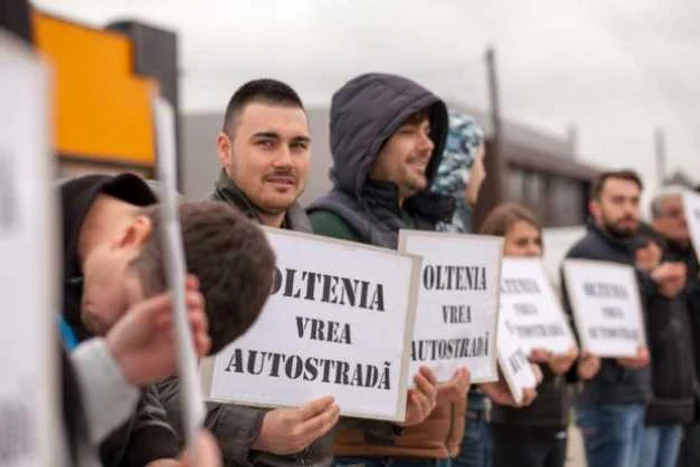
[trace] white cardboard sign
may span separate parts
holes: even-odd
[[[524,390],[528,388],[533,388],[537,386],[537,380],[529,361],[528,356],[529,352],[524,347],[521,341],[508,325],[508,320],[499,319],[498,342],[498,360],[502,373],[515,402],[520,405],[523,402]]]
[[[210,400],[258,406],[298,406],[324,395],[333,395],[343,415],[403,422],[405,416],[410,340],[414,321],[420,258],[393,251],[339,240],[276,229],[264,229],[276,255],[277,263],[272,293],[261,315],[247,333],[207,362],[203,371],[207,395]]]
[[[646,340],[638,285],[634,268],[626,265],[599,261],[571,259],[564,261],[563,265],[566,285],[580,339],[583,349],[597,356],[610,358],[633,357],[637,355],[638,347],[645,344]]]
[[[689,229],[692,243],[695,249],[696,255],[700,258],[700,194],[688,191],[683,196],[683,200],[686,219]]]
[[[553,291],[541,260],[533,258],[504,258],[501,271],[501,307],[499,320],[504,322],[520,340],[523,348],[528,355],[535,348],[547,350],[555,354],[564,354],[577,345],[563,309],[559,300]]]
[[[3,107],[0,118],[0,294],[2,301],[0,312],[5,326],[0,327],[0,367],[3,373],[0,388],[0,462],[4,466],[22,467],[55,465],[60,456],[55,443],[61,438],[57,423],[59,391],[57,326],[58,284],[57,212],[53,190],[54,157],[49,147],[51,131],[49,123],[49,73],[37,57],[23,44],[0,32],[0,101]]]
[[[458,368],[466,366],[470,370],[472,383],[497,381],[496,334],[497,328],[502,240],[496,237],[409,230],[401,230],[399,237],[399,251],[422,256],[423,262],[420,278],[418,305],[411,350],[411,368],[409,379],[423,364],[431,367],[440,382],[449,380]]]

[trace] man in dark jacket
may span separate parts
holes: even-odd
[[[311,227],[306,214],[297,201],[306,186],[310,157],[310,139],[306,114],[302,103],[295,91],[285,84],[275,80],[261,79],[246,83],[235,92],[227,107],[222,130],[217,139],[217,152],[223,167],[211,198],[237,207],[250,218],[266,226],[310,233]],[[331,397],[322,397],[297,408],[281,408],[269,410],[231,404],[210,404],[206,424],[219,441],[226,466],[328,466],[332,463],[333,428],[339,420],[339,409]],[[371,437],[385,442],[393,442],[397,428],[393,424],[343,419],[343,423],[359,426]],[[161,386],[168,415],[177,419],[178,385],[171,382]],[[415,415],[421,406],[430,406],[429,396],[416,391],[419,404],[409,403],[408,413]],[[428,391],[433,387],[425,380]]]
[[[664,255],[667,260],[684,263],[686,270],[686,286],[680,298],[681,303],[676,308],[683,307],[686,313],[685,320],[676,322],[675,333],[686,331],[691,334],[686,341],[675,336],[668,339],[677,339],[676,345],[683,346],[682,350],[691,354],[683,356],[694,361],[694,371],[688,371],[679,357],[667,359],[659,379],[672,394],[678,394],[680,390],[687,392],[687,384],[681,384],[676,378],[683,376],[688,377],[693,376],[697,377],[700,373],[700,284],[698,260],[691,243],[689,230],[684,211],[682,196],[685,191],[684,187],[672,186],[663,189],[653,197],[651,208],[654,229],[662,236],[665,243]],[[679,467],[700,465],[700,424],[697,420],[696,408],[694,405],[697,388],[697,381],[694,386],[695,392],[690,395],[694,402],[686,407],[682,418],[678,418],[676,422],[685,424],[685,434],[679,456]],[[664,372],[673,371],[675,378],[668,374],[664,379]],[[674,343],[669,341],[668,345],[675,349]],[[657,367],[653,367],[655,381]],[[683,327],[682,331],[678,330],[679,325]]]
[[[639,464],[644,428],[644,407],[650,396],[649,354],[646,348],[640,348],[637,357],[621,359],[602,358],[600,372],[585,384],[578,400],[577,421],[583,433],[588,464],[592,467],[627,467]],[[635,266],[635,251],[642,243],[638,234],[640,222],[640,200],[642,184],[637,174],[631,171],[604,172],[595,183],[592,192],[592,199],[589,207],[592,218],[586,236],[571,248],[566,257],[605,261]],[[645,311],[650,300],[661,294],[668,297],[674,297],[680,292],[682,279],[678,269],[668,264],[663,264],[648,274],[638,271],[638,279]],[[570,312],[568,300],[564,301]]]
[[[687,303],[685,294],[681,293],[676,298],[668,298],[658,294],[650,298],[647,308],[647,332],[651,359],[652,397],[646,408],[644,440],[642,450],[641,467],[675,467],[679,451],[683,425],[691,423],[694,417],[694,393],[696,382],[693,355],[693,342]],[[636,251],[638,269],[649,272],[659,265],[663,258],[666,243],[657,224],[658,212],[654,213],[654,226],[659,234],[643,229],[641,235],[647,242]],[[683,263],[677,263],[683,269]]]
[[[415,82],[395,75],[367,74],[355,77],[334,94],[331,110],[332,190],[309,206],[310,217],[315,233],[342,239],[395,249],[400,229],[434,230],[438,221],[450,221],[454,210],[454,197],[428,191],[442,160],[448,129],[448,117],[445,105],[439,98]],[[464,428],[466,377],[455,375],[452,381],[439,387],[438,406],[423,424],[406,429],[395,446],[378,446],[352,430],[342,430],[335,448],[338,464],[377,465],[386,462],[417,462],[423,464],[448,463],[458,452]],[[497,384],[491,387],[501,389]]]

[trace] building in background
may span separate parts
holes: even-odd
[[[545,227],[569,227],[585,224],[591,184],[600,171],[596,168],[576,160],[576,147],[575,134],[572,130],[566,138],[556,137],[517,123],[506,120],[501,123],[501,140],[498,150],[494,149],[495,143],[491,120],[485,113],[461,104],[455,100],[448,100],[448,105],[458,111],[472,115],[484,128],[486,136],[486,159],[487,179],[483,186],[474,215],[476,227],[493,208],[502,203],[512,201],[522,203],[534,212]]]
[[[178,115],[177,36],[173,32],[135,21],[123,21],[109,24],[106,28],[95,28],[64,18],[33,10],[31,14],[31,30],[28,34],[38,49],[51,63],[54,76],[54,100],[53,117],[55,132],[55,151],[58,157],[59,176],[63,177],[95,172],[112,173],[128,171],[147,177],[154,176],[156,163],[155,132],[152,110],[152,97],[159,92],[173,107]]]

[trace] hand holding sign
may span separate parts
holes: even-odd
[[[435,375],[428,367],[422,366],[414,377],[415,388],[409,389],[408,394],[406,413],[406,417],[403,426],[412,426],[423,422],[430,414],[437,404],[437,381]]]
[[[438,387],[438,399],[442,401],[455,402],[465,398],[470,386],[470,379],[471,381],[469,370],[465,368],[457,369],[453,376],[448,382],[439,384]]]
[[[664,296],[668,298],[674,298],[682,291],[685,286],[686,278],[686,267],[684,263],[673,263],[665,262],[653,270],[650,275],[659,288],[659,292]]]
[[[136,386],[142,387],[159,381],[174,374],[177,366],[176,357],[177,344],[173,327],[172,301],[169,295],[163,294],[140,303],[127,313],[115,325],[106,336],[106,343],[111,353],[129,382]],[[206,355],[211,345],[207,332],[208,325],[204,308],[204,300],[198,290],[198,281],[191,275],[187,281],[186,301],[188,309],[188,319],[193,332],[195,350],[199,356]]]
[[[578,364],[577,372],[579,377],[583,380],[590,380],[597,374],[600,369],[601,363],[601,359],[598,357],[588,352],[584,352]]]
[[[550,368],[554,374],[559,375],[566,373],[571,367],[578,357],[578,350],[575,346],[571,347],[567,353],[563,355],[554,356],[547,362]]]
[[[491,401],[500,405],[503,405],[515,407],[522,407],[529,406],[537,397],[537,392],[535,388],[525,388],[523,391],[523,398],[521,404],[515,401],[505,381],[502,378],[496,382],[484,383],[480,384],[480,388]],[[538,368],[539,376],[537,379],[541,380],[541,373]],[[536,368],[536,365],[532,365],[532,369]]]
[[[618,362],[621,366],[632,369],[639,369],[645,367],[649,365],[650,359],[650,355],[646,347],[640,346],[638,349],[637,355],[634,357],[621,358],[617,359]]]
[[[325,396],[305,404],[298,408],[281,408],[270,411],[265,414],[260,432],[253,446],[254,449],[280,455],[285,455],[297,453],[307,448],[310,444],[324,435],[338,422],[340,415],[340,409],[332,397]]]
[[[544,349],[539,348],[535,348],[531,350],[529,360],[534,363],[547,363],[551,360],[552,356],[551,352]]]

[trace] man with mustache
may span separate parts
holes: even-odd
[[[276,80],[260,79],[243,84],[232,96],[226,110],[222,130],[217,137],[216,146],[222,170],[211,198],[236,206],[251,218],[266,226],[311,233],[311,226],[308,217],[297,201],[305,189],[309,170],[311,141],[306,113],[302,101],[292,88]],[[221,447],[225,465],[284,467],[298,465],[327,467],[332,463],[333,428],[339,420],[339,408],[331,397],[322,397],[297,408],[283,408],[267,410],[237,405],[210,405],[206,425],[215,435]],[[432,382],[425,375],[416,375],[418,388],[407,406],[409,423],[421,423],[432,407],[431,394],[435,390]],[[398,428],[392,424],[343,419],[343,423],[359,427],[370,436],[388,443],[394,440]]]
[[[331,173],[334,188],[309,207],[314,233],[393,249],[397,249],[399,229],[435,230],[437,221],[450,221],[454,208],[454,197],[430,192],[429,187],[435,176],[443,155],[448,128],[448,115],[444,102],[417,83],[399,76],[371,72],[352,79],[334,94],[332,102],[330,131],[333,166]],[[468,371],[464,368],[457,371],[450,382],[438,386],[435,408],[424,422],[405,429],[394,445],[383,445],[353,429],[345,429],[340,432],[335,448],[336,466],[448,466],[451,458],[457,454],[462,437],[469,379]]]
[[[577,401],[577,423],[583,434],[588,465],[592,467],[625,467],[639,465],[644,428],[645,403],[649,400],[651,393],[649,366],[649,353],[646,348],[640,348],[636,357],[623,359],[603,358],[598,373],[587,382]],[[586,236],[573,246],[566,257],[613,262],[635,266],[635,251],[645,242],[639,235],[641,213],[640,200],[643,185],[638,175],[629,169],[602,173],[594,184],[589,207],[591,217]],[[647,273],[637,268],[638,280],[644,313],[651,300],[660,295],[671,299],[681,291],[685,280],[684,271],[671,264],[663,263]],[[570,306],[565,293],[565,306],[570,312]]]

